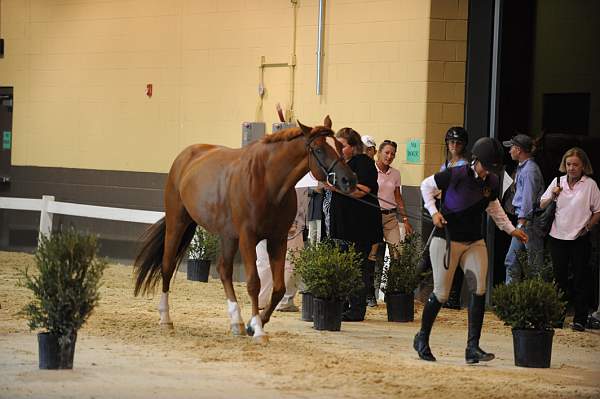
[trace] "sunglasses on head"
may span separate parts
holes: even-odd
[[[390,145],[396,149],[397,149],[397,143],[393,141],[389,140],[383,140],[382,144],[388,144]]]

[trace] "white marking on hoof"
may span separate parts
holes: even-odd
[[[231,322],[232,325],[241,323],[243,326],[243,320],[241,316],[241,311],[238,303],[233,301],[230,301],[228,298],[227,302],[228,308],[228,312]]]
[[[172,329],[173,324],[169,313],[168,292],[166,293],[162,293],[161,298],[159,302],[158,309],[160,316],[160,324],[161,326],[166,325],[170,325]]]
[[[250,327],[253,331],[253,341],[256,342],[263,342],[263,343],[268,341],[268,339],[267,335],[263,329],[262,322],[262,321],[259,315],[254,315],[256,316],[253,316],[250,322]]]

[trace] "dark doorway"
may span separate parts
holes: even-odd
[[[590,105],[590,93],[546,93],[543,95],[542,116],[542,128],[545,133],[562,133],[588,136],[589,131]]]
[[[489,136],[506,141],[518,132],[540,139],[541,156],[535,155],[547,183],[556,175],[562,154],[571,146],[579,146],[587,152],[594,166],[600,162],[600,116],[600,102],[594,100],[600,96],[600,81],[597,77],[600,69],[600,60],[597,56],[597,39],[600,35],[600,26],[592,16],[600,14],[600,2],[551,0],[470,0],[469,7],[465,109],[465,124],[472,138]],[[504,261],[510,238],[492,226],[487,226],[487,237],[490,259],[489,287],[503,282],[505,275]],[[590,263],[598,274],[600,242],[596,239],[594,244],[595,252]],[[517,166],[509,157],[508,150],[505,157],[508,174]],[[590,292],[598,299],[598,278],[596,273]],[[594,168],[598,176],[600,168]]]
[[[0,133],[2,141],[2,147],[0,147],[0,195],[6,195],[10,189],[12,141],[12,126],[13,104],[13,87],[0,87]],[[5,248],[8,243],[8,226],[6,222],[6,211],[0,209],[0,245]]]
[[[497,128],[496,137],[501,141],[508,140],[518,133],[522,133],[535,136],[531,130],[532,96],[532,84],[534,72],[534,59],[536,16],[536,1],[502,0],[499,40],[497,110]],[[505,278],[504,260],[510,244],[511,237],[495,228],[493,281],[494,285],[504,282]],[[505,162],[507,174],[514,177],[514,172],[516,164],[505,150]],[[516,224],[516,217],[510,215],[512,221]]]
[[[0,133],[2,141],[2,146],[0,149],[0,192],[4,192],[8,189],[10,181],[11,171],[12,135],[13,96],[13,87],[0,87]]]

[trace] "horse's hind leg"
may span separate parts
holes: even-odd
[[[221,254],[218,261],[218,269],[227,299],[228,309],[228,313],[230,317],[231,329],[233,335],[245,335],[246,333],[243,320],[241,315],[241,311],[236,297],[232,282],[233,266],[233,259],[238,247],[238,241],[235,239],[226,239],[221,236]]]
[[[273,279],[273,287],[271,299],[269,306],[264,311],[261,316],[261,320],[263,325],[269,322],[271,315],[283,297],[286,291],[284,270],[287,247],[287,240],[285,236],[283,239],[267,241],[267,247]]]
[[[162,293],[158,308],[160,316],[160,325],[163,327],[172,328],[173,324],[169,312],[169,306],[168,299],[171,280],[176,267],[181,243],[188,228],[194,228],[195,224],[179,200],[175,201],[167,196],[165,222],[166,225],[162,266]]]

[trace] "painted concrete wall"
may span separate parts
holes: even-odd
[[[0,61],[0,86],[14,86],[13,164],[21,165],[152,172],[167,172],[174,156],[189,143],[204,142],[239,147],[242,121],[266,121],[268,129],[276,119],[275,104],[280,101],[289,117],[310,125],[319,123],[329,113],[337,129],[348,125],[379,140],[391,139],[401,144],[395,166],[401,170],[405,185],[418,185],[423,176],[437,169],[442,160],[442,138],[447,127],[463,122],[467,0],[330,0],[326,2],[323,95],[315,95],[318,1],[298,0],[295,30],[293,2],[285,0],[133,0],[127,1],[1,0],[0,32],[5,41],[5,56]],[[296,52],[295,84],[290,83],[290,68],[267,68],[264,73],[265,98],[258,97],[260,62],[288,63]],[[413,138],[421,140],[421,163],[406,164],[404,143]],[[153,97],[145,96],[146,83],[153,83]],[[294,104],[291,110],[290,86],[294,91]]]

